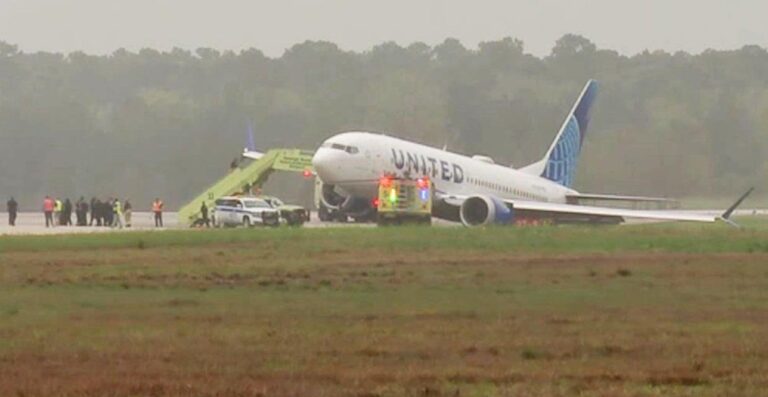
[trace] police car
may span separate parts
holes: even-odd
[[[279,210],[275,209],[266,201],[260,198],[231,196],[217,199],[211,216],[213,223],[216,227],[226,227],[239,226],[250,227],[254,225],[278,226],[280,222],[280,215]]]

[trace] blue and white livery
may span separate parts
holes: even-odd
[[[590,80],[584,88],[553,142],[541,160],[521,169],[515,169],[497,164],[487,156],[467,156],[385,135],[365,132],[349,132],[336,135],[325,141],[317,151],[313,159],[313,165],[323,184],[322,201],[326,207],[344,211],[353,209],[359,213],[361,206],[367,206],[377,195],[377,184],[380,176],[429,177],[434,185],[433,216],[470,226],[528,221],[544,221],[558,223],[586,222],[591,223],[619,223],[628,218],[707,222],[729,219],[732,209],[719,217],[710,215],[676,211],[648,211],[594,206],[576,205],[581,200],[590,200],[644,202],[663,202],[668,200],[649,197],[618,196],[594,194],[581,194],[572,188],[581,152],[590,121],[592,106],[597,96],[597,82]],[[740,203],[744,196],[732,208]]]
[[[543,177],[566,187],[570,188],[573,184],[580,154],[590,121],[592,107],[598,91],[597,81],[589,80],[573,108],[567,117],[554,141],[542,160],[522,169],[522,171]]]

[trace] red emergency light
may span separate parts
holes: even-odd
[[[305,178],[311,178],[313,175],[312,171],[308,169],[305,169],[303,172],[304,179]]]
[[[417,184],[420,189],[425,189],[429,187],[429,179],[426,177],[422,177],[417,180]]]
[[[384,187],[388,187],[390,186],[392,181],[391,177],[387,176],[380,177],[379,184]]]

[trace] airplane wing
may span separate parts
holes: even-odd
[[[711,215],[674,211],[656,210],[652,211],[646,210],[637,210],[616,208],[540,202],[511,200],[504,200],[508,205],[516,211],[529,212],[540,217],[551,218],[556,220],[591,221],[597,221],[614,219],[618,221],[623,221],[628,218],[633,219],[643,219],[677,221],[706,222],[714,222],[719,218]]]
[[[733,212],[754,189],[751,189],[744,194],[727,210],[720,216],[693,212],[660,210],[636,210],[628,209],[567,204],[545,202],[501,199],[509,208],[513,209],[516,217],[534,219],[549,220],[559,223],[620,223],[628,219],[643,219],[667,221],[714,222],[721,220],[735,226],[738,226],[729,219]],[[442,198],[445,203],[450,205],[459,206],[469,197],[453,196],[447,196]]]
[[[665,198],[638,196],[613,195],[597,194],[592,194],[576,193],[578,194],[567,195],[566,198],[568,204],[578,204],[584,200],[593,201],[619,202],[638,203],[645,203],[662,205],[666,207],[676,207],[680,204],[677,200]]]

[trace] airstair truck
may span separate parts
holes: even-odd
[[[214,208],[216,199],[238,193],[249,193],[254,187],[258,187],[264,184],[273,171],[299,172],[311,176],[313,173],[311,161],[314,152],[298,149],[272,149],[263,154],[259,154],[252,162],[241,167],[235,167],[226,175],[178,210],[179,224],[193,226],[199,223],[201,218],[200,207],[203,202],[210,208]]]

